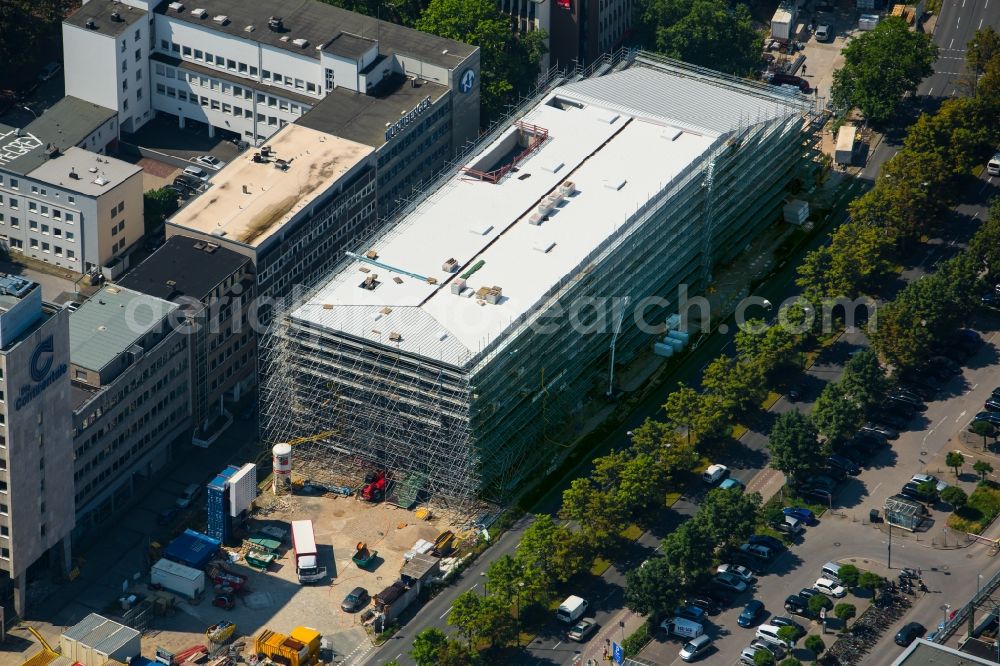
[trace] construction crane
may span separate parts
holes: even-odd
[[[23,625],[26,630],[31,633],[36,640],[42,647],[42,651],[34,655],[23,662],[22,666],[46,666],[56,659],[59,655],[48,643],[34,627]]]
[[[331,436],[340,434],[340,430],[328,430],[313,435],[296,438],[284,443],[290,446],[316,441]]]

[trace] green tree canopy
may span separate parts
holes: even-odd
[[[470,590],[457,597],[448,616],[448,624],[456,627],[466,640],[470,647],[474,647],[486,640],[493,647],[503,646],[512,641],[516,635],[516,624],[509,607],[498,598],[493,596],[483,597]]]
[[[965,464],[965,459],[962,453],[958,451],[949,451],[946,455],[945,462],[946,466],[953,468],[955,476],[959,476],[961,468]]]
[[[768,447],[771,457],[770,466],[784,473],[794,480],[803,478],[810,473],[822,467],[824,463],[819,449],[817,429],[808,416],[797,410],[792,410],[778,415],[770,433]]]
[[[163,221],[178,209],[177,193],[164,187],[147,191],[144,195],[144,226],[147,233],[153,232]]]
[[[662,551],[677,573],[683,579],[685,586],[691,583],[712,565],[715,551],[718,544],[714,540],[711,534],[699,520],[691,519],[681,524],[681,526],[666,536],[662,543]]]
[[[846,564],[848,565],[841,565],[839,570],[837,576],[845,587],[850,588],[857,586],[861,571],[854,565]]]
[[[505,105],[516,101],[519,95],[529,92],[537,81],[539,60],[544,53],[544,41],[548,35],[543,31],[534,31],[519,39],[511,29],[509,18],[501,14],[498,5],[490,0],[431,0],[413,26],[420,30],[480,47],[480,65],[481,125],[485,126],[501,115]]]
[[[626,526],[628,510],[619,503],[616,488],[606,488],[598,486],[590,477],[575,478],[564,492],[559,513],[560,518],[576,522],[580,527],[582,532],[595,543],[610,546]]]
[[[983,438],[983,449],[986,450],[988,445],[987,438],[992,437],[996,438],[996,427],[990,423],[985,421],[974,421],[969,428],[970,432]]]
[[[981,481],[985,481],[987,476],[991,474],[994,470],[993,466],[988,461],[982,460],[977,460],[973,465],[973,469],[980,477]]]
[[[843,50],[844,66],[834,73],[831,97],[834,104],[844,109],[858,107],[868,121],[877,124],[885,123],[893,113],[898,103],[905,95],[915,93],[919,82],[932,73],[932,64],[937,57],[937,47],[926,34],[911,31],[905,20],[895,17],[888,17],[879,22],[876,28],[851,40]]]
[[[809,635],[805,640],[804,645],[806,648],[818,656],[826,649],[825,643],[819,635]]]
[[[681,578],[672,570],[666,557],[653,557],[638,567],[631,569],[626,576],[625,604],[631,611],[644,615],[662,616],[672,611],[683,598],[684,590]]]
[[[1000,35],[993,26],[987,26],[976,31],[973,37],[967,45],[966,61],[972,71],[979,75],[984,72],[987,64],[992,60],[1000,55]]]
[[[418,633],[414,638],[413,645],[410,654],[418,666],[437,666],[440,651],[447,641],[447,635],[441,630],[435,627],[430,627]]]
[[[586,570],[593,555],[592,550],[585,546],[585,537],[571,530],[566,526],[557,524],[549,514],[539,514],[524,532],[515,556],[523,570],[538,570],[548,582],[547,590],[553,587],[555,583],[564,583],[579,572]]]
[[[812,413],[812,420],[819,432],[825,436],[830,445],[845,441],[851,438],[861,424],[864,416],[861,406],[852,400],[841,383],[829,383],[824,388],[814,405]]]
[[[961,509],[968,504],[968,495],[964,490],[957,486],[949,486],[940,492],[940,499],[948,504],[956,511]]]
[[[876,353],[869,349],[865,349],[853,355],[844,367],[844,371],[841,381],[847,394],[864,409],[873,407],[884,401],[890,386],[889,381],[882,370]]]
[[[845,622],[856,615],[856,605],[849,603],[837,603],[834,609],[834,613],[837,618]]]
[[[715,488],[707,493],[702,500],[698,513],[688,522],[696,522],[713,543],[713,548],[739,544],[747,539],[753,532],[762,502],[760,493],[746,493],[738,488]]]

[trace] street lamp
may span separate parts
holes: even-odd
[[[517,622],[516,627],[517,632],[516,637],[516,644],[519,649],[520,645],[520,630],[521,626],[520,619],[520,593],[524,586],[524,581],[518,581],[515,591],[516,599],[516,611],[517,609],[516,618]]]

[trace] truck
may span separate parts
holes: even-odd
[[[782,2],[775,12],[771,20],[771,37],[782,42],[787,42],[792,40],[794,36],[794,30],[796,23],[796,5],[786,2]]]
[[[257,654],[262,654],[271,659],[287,666],[309,666],[317,661],[320,647],[321,635],[314,629],[300,626],[293,629],[290,635],[287,636],[265,628],[255,637],[254,646]]]
[[[312,520],[298,520],[291,523],[293,548],[295,556],[296,573],[300,583],[310,583],[322,580],[326,575],[327,569],[318,565],[318,554],[314,534]]]
[[[557,619],[565,623],[570,624],[574,622],[586,612],[588,606],[588,602],[582,598],[577,596],[570,596],[560,605],[556,613]]]

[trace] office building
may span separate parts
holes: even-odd
[[[72,390],[72,430],[76,526],[74,537],[78,539],[99,529],[138,492],[144,492],[158,470],[171,458],[171,444],[191,428],[191,362],[189,340],[176,304],[115,285],[105,286],[69,316],[69,355]]]
[[[207,124],[211,133],[222,129],[253,143],[265,140],[286,124],[294,122],[336,88],[377,97],[383,80],[395,76],[426,80],[455,92],[447,100],[452,118],[453,146],[475,137],[479,119],[479,50],[470,46],[344,10],[316,0],[206,0],[195,4],[162,0],[90,0],[62,24],[67,93],[118,111],[123,132],[134,132],[159,111],[176,116],[182,128],[189,120]]]
[[[549,51],[542,57],[541,68],[544,72],[551,66],[566,68],[590,65],[603,55],[611,52],[622,46],[631,29],[633,6],[631,0],[500,0],[501,11],[510,16],[516,33],[525,33],[543,30],[549,35],[545,43]]]
[[[188,325],[192,359],[192,411],[194,428],[193,439],[199,445],[209,445],[232,419],[231,408],[252,394],[256,384],[257,335],[252,325],[252,302],[256,292],[253,263],[248,257],[216,244],[176,234],[117,283],[121,287],[144,293],[177,304],[184,315]]]
[[[714,265],[732,260],[764,229],[779,219],[785,187],[803,169],[802,129],[808,119],[809,101],[777,89],[644,55],[626,69],[565,84],[548,93],[376,239],[359,246],[324,283],[297,301],[262,344],[262,427],[265,440],[277,442],[330,430],[328,438],[296,448],[296,464],[315,477],[323,471],[355,478],[372,469],[387,469],[400,493],[464,505],[477,496],[504,502],[518,485],[555,465],[574,439],[576,420],[587,396],[604,395],[615,311],[627,298],[658,335],[627,316],[616,339],[617,361],[624,363],[657,343],[683,284],[693,296],[708,288]],[[646,303],[654,295],[670,302]]]
[[[996,645],[987,645],[983,655],[971,653],[964,649],[960,650],[938,644],[924,638],[918,638],[912,643],[892,662],[892,666],[968,666],[996,664],[1000,661]]]
[[[22,129],[0,125],[0,245],[6,250],[81,274],[99,271],[110,277],[118,274],[127,267],[129,255],[144,235],[141,167],[101,154],[109,146],[113,147],[118,137],[115,113],[74,97],[66,97],[37,119]]]
[[[64,572],[69,570],[71,559],[70,533],[74,526],[74,504],[72,483],[73,453],[69,433],[72,427],[70,401],[68,311],[43,304],[39,285],[17,277],[0,276],[0,590],[5,601],[13,595],[15,612],[24,612],[29,573],[47,566]]]
[[[216,173],[207,192],[197,197],[166,222],[166,237],[181,235],[223,247],[250,258],[256,274],[256,307],[287,295],[294,285],[309,285],[324,274],[344,243],[369,233],[375,226],[375,173],[372,148],[295,124],[286,126],[269,140],[267,151],[244,153]]]

